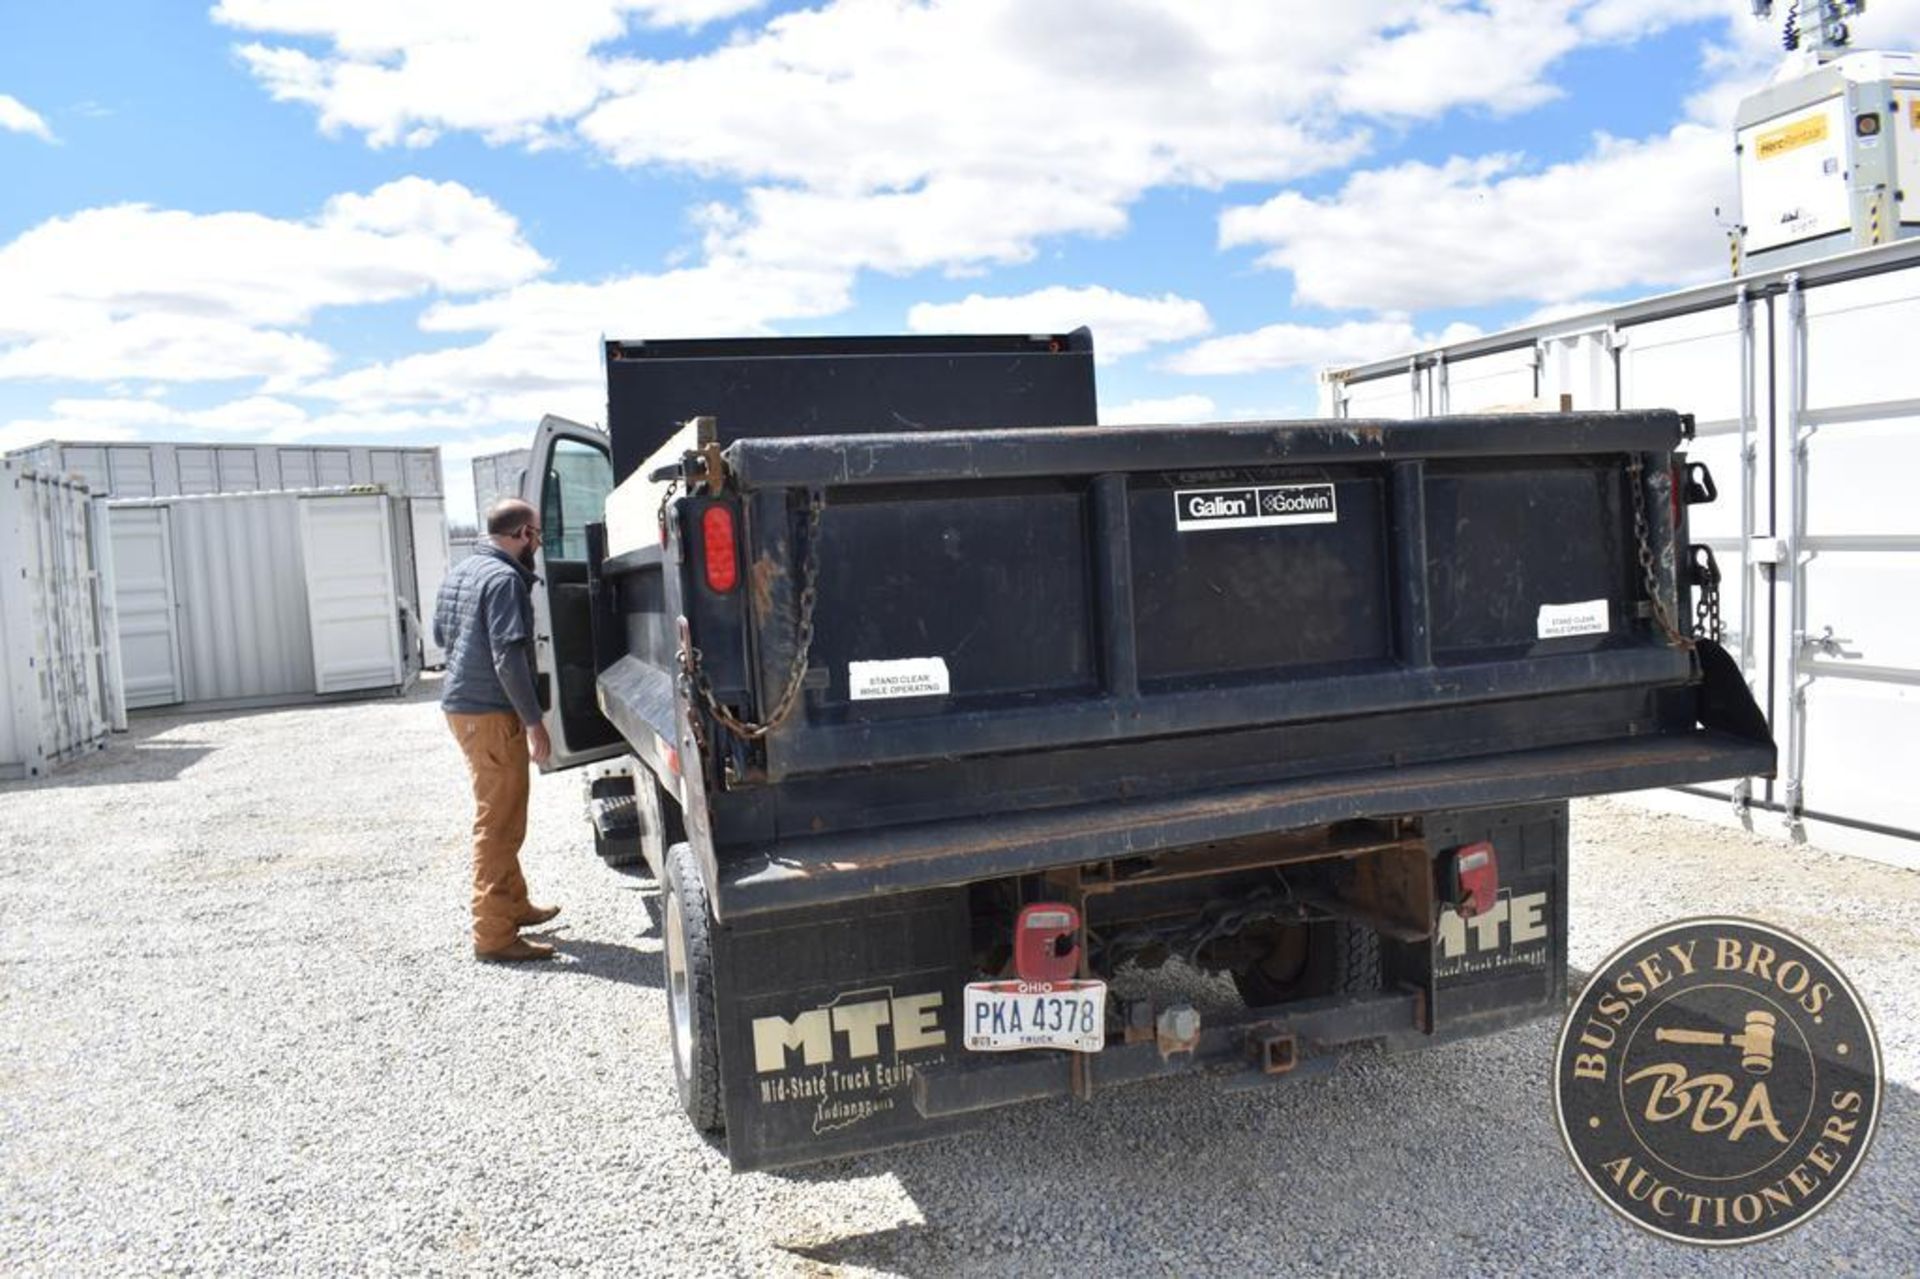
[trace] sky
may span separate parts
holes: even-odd
[[[1103,422],[1312,417],[1321,370],[1724,275],[1733,190],[1733,107],[1780,66],[1779,20],[1756,21],[1747,0],[1100,0],[836,0],[815,4],[717,0],[93,0],[83,5],[0,0],[0,450],[57,438],[440,445],[448,462],[450,515],[470,516],[467,458],[525,445],[542,413],[604,421],[600,338],[1094,330]],[[1920,49],[1920,0],[1874,0],[1852,23],[1858,47]]]

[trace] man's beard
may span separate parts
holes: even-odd
[[[526,569],[531,572],[535,566],[535,550],[530,542],[521,547],[515,554],[516,559]]]

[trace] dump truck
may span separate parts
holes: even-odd
[[[555,768],[586,766],[597,850],[656,878],[673,1072],[685,1114],[744,1170],[796,1164],[959,1133],[992,1110],[1199,1071],[1253,1087],[1327,1071],[1355,1048],[1395,1052],[1491,1033],[1566,1005],[1569,797],[1772,773],[1776,748],[1719,635],[1713,555],[1688,541],[1688,507],[1715,497],[1711,475],[1686,457],[1691,421],[1670,410],[1112,427],[1097,424],[1091,334],[606,342],[607,432],[550,417],[538,429],[524,485],[546,528],[535,629]]]

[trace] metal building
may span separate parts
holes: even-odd
[[[487,510],[501,497],[519,495],[522,487],[522,479],[530,458],[530,450],[522,448],[473,458],[471,465],[475,497],[476,523],[482,533]]]
[[[125,727],[111,613],[110,567],[104,563],[101,512],[83,484],[37,472],[14,460],[0,460],[0,778],[37,777],[63,762],[104,747],[111,729]]]
[[[1696,415],[1690,458],[1707,462],[1719,486],[1719,501],[1692,509],[1692,535],[1719,559],[1727,646],[1739,661],[1782,749],[1780,777],[1698,790],[1690,809],[1732,812],[1746,825],[1811,837],[1828,846],[1920,868],[1920,792],[1907,777],[1910,744],[1920,738],[1920,508],[1910,490],[1920,467],[1920,369],[1909,349],[1920,325],[1920,240],[1910,239],[1332,372],[1323,379],[1332,416],[1400,417],[1483,411],[1498,407],[1671,408]]]
[[[43,472],[79,476],[97,497],[134,498],[318,488],[378,484],[391,493],[415,497],[444,497],[440,452],[437,447],[304,446],[249,443],[92,442],[50,441],[10,452]]]
[[[335,694],[403,691],[415,680],[424,659],[421,599],[426,596],[412,500],[375,491],[321,490],[112,501],[107,504],[114,569],[114,593],[126,703],[131,708],[174,706],[214,709],[296,702]],[[436,498],[426,522],[437,535],[433,588],[445,567],[445,533]]]

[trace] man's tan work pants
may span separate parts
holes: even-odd
[[[490,952],[514,941],[519,923],[529,912],[529,895],[517,858],[526,831],[530,760],[525,732],[518,716],[510,712],[475,714],[447,713],[447,718],[469,766],[476,808],[473,830],[473,936],[476,949]]]

